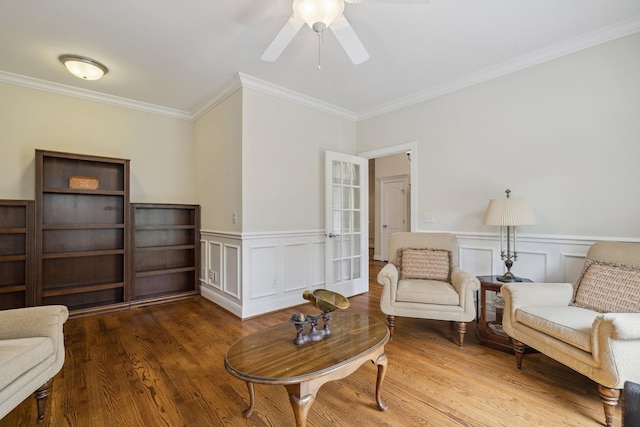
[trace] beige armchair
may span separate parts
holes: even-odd
[[[388,263],[378,274],[377,281],[384,286],[381,297],[381,311],[387,315],[389,329],[393,337],[397,316],[426,319],[443,320],[455,322],[458,334],[458,346],[463,347],[466,323],[475,319],[477,313],[473,295],[478,289],[480,284],[477,278],[458,268],[458,249],[457,238],[451,233],[422,233],[400,232],[390,235],[388,245]]]
[[[581,276],[576,285],[565,283],[513,283],[502,285],[501,292],[505,300],[503,323],[504,331],[511,337],[516,353],[517,367],[521,369],[525,344],[582,374],[596,382],[604,407],[606,426],[613,426],[613,414],[625,381],[640,382],[640,244],[612,242],[597,242],[589,249]]]
[[[0,311],[0,419],[2,418],[34,392],[38,411],[38,422],[43,421],[46,399],[51,391],[53,377],[61,370],[65,356],[63,326],[69,315],[66,306],[52,305]]]

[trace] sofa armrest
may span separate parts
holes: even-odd
[[[62,326],[68,318],[68,308],[62,305],[51,305],[47,306],[41,306],[7,310],[0,311],[0,340],[5,339],[12,339],[34,337],[50,337],[54,339],[54,345],[56,342],[56,338],[60,333]]]
[[[640,313],[606,313],[596,317],[593,326],[593,332],[594,336],[600,334],[601,332],[612,337],[612,338],[620,340],[640,340]]]
[[[383,286],[380,303],[381,303],[381,310],[386,314],[393,314],[393,306],[396,300],[398,280],[399,276],[397,267],[393,263],[389,263],[382,268],[377,277],[377,282]]]
[[[477,291],[480,287],[480,283],[479,279],[475,276],[468,273],[459,268],[455,267],[452,271],[451,278],[451,283],[458,293],[462,294],[468,291]]]
[[[387,263],[380,271],[377,276],[377,282],[382,285],[387,286],[392,284],[397,285],[398,279],[398,271],[395,265],[391,263]]]

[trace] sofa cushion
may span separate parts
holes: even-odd
[[[444,305],[459,305],[459,296],[451,284],[445,282],[430,280],[411,279],[409,280],[399,280],[397,288],[396,301]]]
[[[593,261],[586,263],[584,270],[575,290],[573,305],[587,308],[604,313],[640,312],[640,270],[629,267]]]
[[[33,337],[27,338],[0,340],[0,389],[4,388],[22,375],[48,358],[54,355],[54,347],[52,339],[48,337]]]
[[[588,352],[591,352],[591,332],[593,323],[599,313],[585,308],[574,306],[531,306],[517,309],[515,317],[516,321],[555,338]]]
[[[451,252],[447,250],[422,248],[422,249],[404,248],[399,250],[398,262],[400,274],[400,279],[416,279],[446,281],[450,281],[452,262]]]

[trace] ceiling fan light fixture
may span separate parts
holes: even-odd
[[[59,57],[60,62],[65,66],[70,73],[79,78],[85,80],[97,80],[99,79],[108,72],[108,68],[99,62],[89,58],[77,55],[72,55],[66,54]]]
[[[342,14],[344,9],[344,0],[293,0],[293,7],[294,15],[303,20],[307,25],[315,30],[314,25],[318,28],[322,27],[315,24],[319,23],[323,23],[324,25],[323,29],[330,26],[330,24]]]

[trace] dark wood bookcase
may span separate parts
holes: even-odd
[[[0,309],[20,308],[34,305],[34,261],[33,240],[35,224],[34,219],[34,202],[25,200],[1,200],[0,205]]]
[[[131,208],[131,221],[133,225],[132,242],[133,258],[131,296],[131,304],[146,303],[153,301],[191,297],[199,293],[199,279],[200,245],[199,241],[200,221],[200,207],[196,205],[158,204],[132,203]]]
[[[36,150],[36,210],[35,214],[36,232],[36,275],[35,304],[65,304],[74,314],[127,307],[129,297],[126,283],[129,276],[130,262],[128,251],[129,233],[129,160]]]

